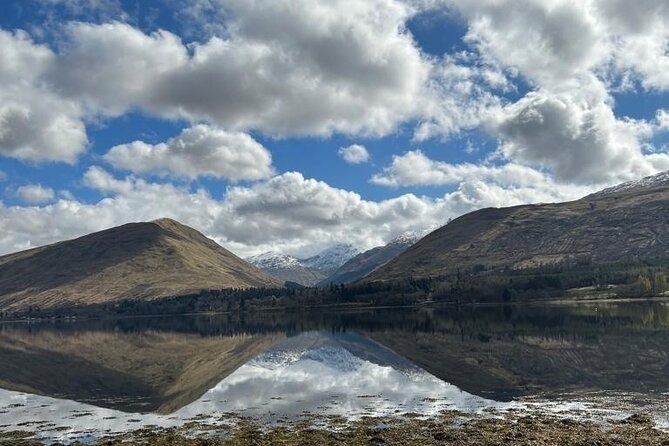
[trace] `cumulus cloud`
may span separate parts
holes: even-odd
[[[669,39],[669,4],[663,1],[645,0],[636,3],[631,9],[629,3],[622,0],[599,0],[596,4],[609,33],[613,36],[613,64],[620,72],[623,77],[628,76],[635,80],[639,80],[644,88],[648,90],[665,90],[669,88],[669,55],[666,50]]]
[[[453,7],[463,14],[467,21],[468,29],[465,39],[485,54],[504,65],[519,72],[533,83],[545,86],[558,84],[588,70],[605,61],[608,53],[607,39],[598,19],[596,9],[590,1],[556,0],[543,1],[533,0],[525,2],[478,0],[449,2]]]
[[[618,116],[614,113],[612,92],[622,83],[628,89],[637,80],[647,90],[668,88],[665,63],[669,8],[661,2],[650,0],[641,2],[631,13],[627,2],[599,0],[585,1],[560,0],[516,2],[508,1],[473,0],[469,1],[447,0],[446,5],[460,13],[467,23],[468,28],[465,40],[479,51],[481,59],[498,62],[512,77],[514,72],[529,83],[530,91],[514,103],[504,103],[496,108],[488,107],[481,122],[492,138],[500,139],[500,156],[510,162],[544,169],[561,183],[608,184],[654,173],[669,168],[669,158],[663,153],[646,153],[656,151],[649,144],[655,132],[661,131],[661,124]]]
[[[126,178],[122,180],[117,179],[103,168],[96,166],[90,166],[83,176],[83,182],[85,186],[103,193],[104,194],[126,194],[132,191],[138,182],[131,178]]]
[[[167,75],[178,69],[182,69],[188,62],[188,52],[179,37],[169,32],[160,30],[150,34],[146,34],[128,24],[117,22],[98,24],[74,22],[66,26],[66,40],[60,52],[49,66],[44,76],[60,92],[72,100],[83,102],[91,114],[100,113],[113,116],[121,114],[134,105],[146,105],[150,103],[156,85],[162,83]]]
[[[610,105],[604,100],[589,101],[587,95],[576,92],[554,94],[544,90],[530,92],[517,102],[508,106],[501,112],[495,125],[495,129],[503,139],[501,151],[504,157],[515,162],[548,168],[558,181],[585,184],[608,184],[648,175],[669,168],[669,155],[661,154],[651,157],[644,155],[641,142],[651,137],[653,133],[652,125],[648,122],[629,119],[616,119]]]
[[[327,135],[334,132],[384,134],[406,119],[417,115],[416,98],[422,98],[430,67],[403,26],[412,13],[406,4],[392,0],[357,1],[341,0],[316,4],[307,1],[245,2],[230,0],[220,4],[229,14],[228,35],[190,44],[190,51],[176,35],[162,30],[149,35],[124,23],[114,22],[100,25],[76,23],[69,26],[67,42],[49,71],[48,77],[58,89],[73,99],[83,99],[90,108],[117,115],[135,105],[160,116],[209,121],[227,129],[238,130],[256,129],[267,133],[283,135],[304,134]]]
[[[0,155],[36,161],[52,160],[73,163],[86,148],[88,142],[84,125],[81,119],[82,111],[78,104],[58,95],[46,87],[41,77],[53,61],[55,56],[47,47],[35,44],[24,32],[19,31],[12,33],[0,30],[0,119]]]
[[[200,176],[224,177],[233,180],[256,180],[269,177],[273,174],[271,153],[246,133],[230,132],[206,125],[198,125],[185,129],[177,136],[163,143],[153,145],[138,141],[113,147],[103,158],[115,167],[139,174],[152,173],[193,179]]]
[[[511,205],[529,202],[554,201],[573,196],[577,192],[531,187],[507,188],[474,180],[463,182],[455,191],[438,198],[421,197],[410,193],[379,201],[365,200],[357,193],[333,187],[324,182],[302,177],[301,173],[289,172],[252,185],[232,187],[221,199],[214,198],[204,189],[194,191],[167,183],[151,183],[134,177],[116,178],[99,167],[94,167],[86,173],[86,184],[110,195],[94,203],[85,203],[69,199],[62,199],[42,207],[0,206],[0,252],[4,253],[80,235],[131,221],[146,221],[165,216],[171,217],[197,228],[240,255],[245,256],[271,250],[277,250],[298,255],[307,255],[338,242],[350,242],[363,249],[379,245],[406,231],[443,225],[449,218],[482,207]]]
[[[411,150],[402,155],[395,155],[391,164],[380,173],[373,176],[370,182],[386,186],[421,186],[452,185],[474,180],[492,182],[503,185],[520,185],[529,186],[539,184],[548,180],[543,173],[528,167],[510,163],[496,166],[468,163],[455,164],[432,160],[419,150]]]
[[[405,25],[415,11],[411,6],[396,0],[375,0],[367,2],[340,0],[315,4],[307,0],[274,2],[222,0],[215,6],[224,12],[226,33],[186,44],[177,35],[161,29],[149,34],[126,23],[115,21],[104,23],[72,22],[64,26],[55,49],[33,43],[24,32],[0,34],[3,53],[0,57],[0,154],[34,160],[74,161],[87,145],[85,125],[88,120],[121,115],[136,108],[160,117],[210,123],[230,131],[254,130],[277,136],[348,134],[383,135],[395,130],[399,124],[421,116],[431,98],[429,81],[433,62],[422,54]],[[77,9],[85,2],[56,0],[49,2]],[[109,6],[116,2],[100,2],[100,7]]]
[[[48,187],[45,187],[39,184],[29,184],[21,186],[16,189],[16,196],[23,201],[30,204],[41,204],[49,202],[53,200],[55,196],[54,190]]]
[[[369,162],[370,156],[367,150],[364,146],[357,144],[353,144],[346,147],[341,147],[338,151],[339,156],[343,158],[347,163],[352,164],[359,164]]]

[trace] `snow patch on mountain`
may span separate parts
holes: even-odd
[[[316,255],[305,259],[300,259],[293,256],[273,251],[266,252],[258,255],[245,258],[248,262],[261,269],[265,270],[292,269],[305,268],[318,271],[330,271],[336,269],[359,253],[359,250],[353,246],[348,244],[337,244],[320,252]]]
[[[303,265],[309,268],[325,271],[326,270],[334,270],[361,252],[356,248],[349,244],[337,244],[327,249],[312,257],[306,259],[302,261]]]
[[[669,186],[669,171],[665,171],[657,174],[619,184],[602,190],[590,195],[590,197],[600,197],[606,195],[635,189],[659,187],[664,186]]]
[[[258,255],[249,257],[246,259],[248,262],[261,269],[281,269],[298,268],[302,266],[301,261],[298,259],[292,256],[274,251],[270,251]]]
[[[429,229],[412,231],[409,231],[401,234],[393,239],[384,246],[396,246],[394,245],[410,246],[414,244],[428,234],[433,231],[433,227]]]

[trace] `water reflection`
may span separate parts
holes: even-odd
[[[569,394],[581,397],[586,394],[635,395],[634,402],[664,403],[669,389],[669,306],[663,301],[588,304],[405,309],[305,314],[299,313],[132,319],[69,323],[59,322],[24,325],[0,325],[0,397],[0,425],[9,430],[25,422],[42,420],[54,427],[65,425],[70,428],[60,432],[116,430],[139,424],[173,425],[202,414],[215,418],[228,411],[257,416],[291,417],[304,411],[326,414],[359,415],[404,412],[434,413],[445,408],[476,412],[488,407],[506,407],[502,403],[539,395],[553,400]]]

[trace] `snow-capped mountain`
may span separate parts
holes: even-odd
[[[425,229],[427,230],[413,231],[409,231],[399,235],[386,244],[385,246],[402,245],[406,246],[410,246],[414,244],[434,229]]]
[[[258,255],[249,257],[246,259],[248,262],[261,269],[282,268],[293,268],[302,266],[301,261],[295,257],[274,251],[269,251]]]
[[[346,244],[337,244],[327,249],[312,257],[306,259],[302,261],[303,265],[309,268],[325,272],[332,272],[359,253],[360,251],[352,245]]]
[[[644,188],[648,189],[656,187],[669,186],[669,171],[665,171],[657,174],[619,184],[602,190],[590,195],[590,197],[598,197],[630,190]]]
[[[345,283],[349,283],[361,278],[381,265],[387,262],[407,249],[430,232],[432,230],[425,230],[421,231],[412,231],[404,233],[391,240],[388,244],[370,249],[351,258],[334,271],[332,274],[318,284],[320,286],[327,286],[331,283],[338,284]]]
[[[293,282],[308,286],[314,285],[327,276],[359,252],[355,247],[345,244],[338,244],[306,259],[301,259],[282,253],[272,251],[249,257],[246,260],[260,269],[283,281]]]

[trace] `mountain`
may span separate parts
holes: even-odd
[[[384,246],[379,246],[359,254],[349,260],[340,267],[330,276],[320,282],[318,286],[326,286],[332,283],[337,284],[348,283],[358,280],[403,252],[423,237],[427,232],[408,232],[397,237]]]
[[[301,259],[288,255],[272,251],[246,258],[248,262],[283,282],[288,281],[307,286],[313,286],[331,274],[344,263],[360,252],[355,247],[345,244],[338,244],[320,252],[316,255],[305,259]]]
[[[527,205],[504,208],[487,208],[464,215],[428,235],[396,258],[371,273],[363,281],[392,281],[408,277],[421,278],[452,274],[458,270],[501,268],[505,267],[517,269],[560,263],[571,259],[586,258],[596,265],[630,259],[665,258],[669,256],[669,173],[654,176],[616,186],[571,202]]]
[[[312,257],[306,259],[302,262],[308,268],[320,271],[326,274],[330,274],[347,261],[359,253],[359,250],[351,245],[347,244],[337,244],[327,249]]]
[[[8,310],[32,307],[45,308],[74,305],[84,305],[118,301],[130,298],[152,299],[196,292],[203,289],[240,288],[267,286],[281,286],[280,282],[244,261],[195,230],[170,219],[161,219],[152,222],[132,223],[87,235],[79,238],[0,257],[0,309]]]
[[[325,275],[318,271],[307,268],[303,263],[303,261],[292,256],[272,251],[246,258],[247,261],[261,270],[278,279],[284,282],[292,282],[308,286],[313,285],[322,279]]]

